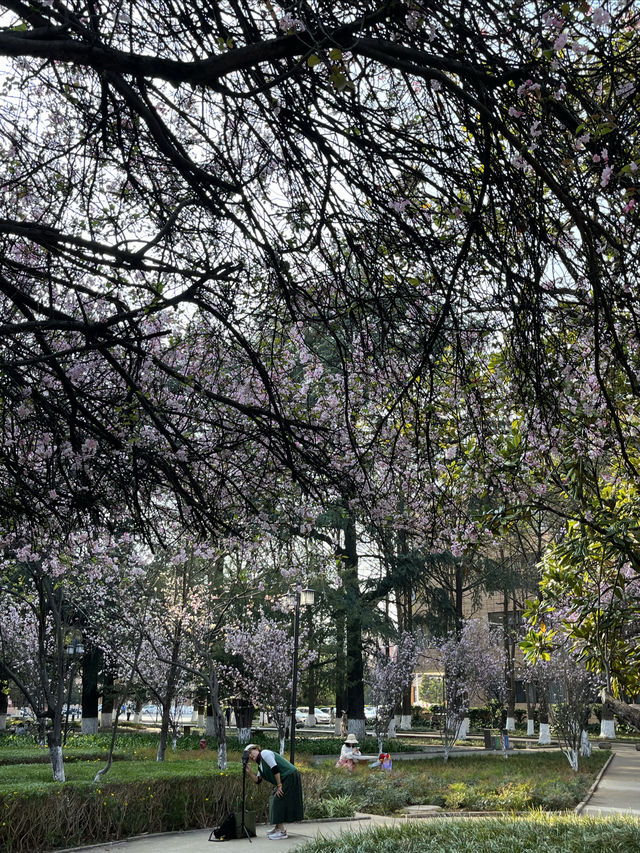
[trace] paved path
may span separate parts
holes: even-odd
[[[102,853],[106,851],[117,853],[214,853],[218,850],[230,853],[264,853],[291,850],[317,837],[333,838],[345,832],[356,832],[368,829],[376,825],[405,822],[407,818],[394,819],[375,816],[367,816],[360,819],[348,820],[306,821],[302,823],[289,825],[287,840],[271,841],[265,836],[272,826],[258,825],[257,836],[251,839],[238,839],[222,844],[209,841],[210,830],[199,830],[187,832],[147,836],[119,842],[100,844],[85,848],[75,848],[73,853]]]
[[[580,811],[581,814],[605,814],[624,813],[640,816],[640,753],[633,745],[618,743],[614,743],[613,750],[614,755],[596,789],[585,805]]]
[[[580,810],[581,815],[624,813],[640,816],[640,751],[635,750],[634,745],[614,744],[613,750],[614,756],[587,803]],[[388,818],[377,816],[362,816],[355,820],[341,820],[311,821],[290,825],[288,839],[276,842],[267,839],[266,834],[271,827],[264,825],[257,826],[257,837],[250,839],[236,839],[229,849],[235,853],[261,853],[291,850],[316,837],[336,837],[345,832],[365,831],[376,825],[387,825],[406,822],[407,818]],[[146,836],[118,842],[101,844],[85,848],[76,848],[74,853],[111,851],[115,853],[190,853],[215,853],[218,845],[209,841],[210,830],[198,830],[188,832]]]

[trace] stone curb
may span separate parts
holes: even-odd
[[[615,756],[615,753],[612,753],[607,760],[584,798],[576,807],[574,811],[578,815],[580,815],[594,794],[604,774]]]

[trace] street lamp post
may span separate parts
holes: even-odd
[[[84,654],[84,647],[81,640],[78,637],[74,636],[72,641],[67,648],[67,653],[71,658],[68,693],[67,698],[65,719],[63,741],[63,745],[66,745],[70,708],[70,704],[72,696],[73,684],[75,673],[75,668],[77,656]]]
[[[295,592],[294,633],[293,671],[292,684],[292,692],[290,748],[290,762],[295,764],[295,743],[296,721],[297,693],[298,669],[299,629],[300,615],[300,606],[313,606],[315,599],[315,594],[313,589],[306,588],[301,590],[298,586]]]

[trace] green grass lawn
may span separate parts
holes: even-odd
[[[342,813],[346,810],[346,797],[351,801],[355,810],[377,814],[392,814],[407,805],[426,804],[437,805],[449,810],[496,811],[521,811],[540,808],[554,811],[571,809],[582,800],[610,753],[597,750],[589,759],[582,759],[579,773],[572,772],[565,757],[559,753],[517,753],[506,758],[480,753],[476,756],[452,758],[445,764],[441,759],[397,761],[391,773],[360,768],[355,773],[326,768],[305,780],[306,812],[309,817],[331,816],[330,808],[338,807]]]
[[[93,783],[96,772],[104,766],[102,742],[73,741],[67,750],[97,750],[89,760],[66,761],[66,783],[53,782],[49,764],[33,763],[33,754],[47,755],[47,750],[30,744],[24,749],[29,763],[0,765],[0,809],[4,817],[0,829],[0,850],[7,853],[30,853],[124,838],[142,833],[176,831],[214,825],[235,807],[242,788],[241,763],[231,759],[225,772],[218,771],[215,749],[168,749],[165,763],[155,761],[156,742],[136,735],[117,744],[126,760],[117,760],[98,784]],[[455,757],[446,763],[440,758],[396,762],[393,771],[372,770],[364,765],[352,774],[334,768],[331,763],[320,768],[310,767],[310,754],[300,751],[298,765],[302,771],[306,818],[349,816],[357,811],[391,815],[411,804],[435,803],[449,810],[518,811],[571,809],[582,799],[609,753],[597,750],[590,759],[582,761],[580,773],[574,774],[560,753],[518,752],[507,757],[480,752],[472,757]],[[266,821],[269,786],[248,786],[248,808],[255,810],[259,821]],[[503,847],[484,846],[470,849],[482,851],[502,851]],[[229,758],[240,758],[238,745],[229,751]],[[455,848],[439,847],[439,852],[455,853]],[[588,848],[579,846],[574,849],[582,853]],[[420,852],[423,847],[406,847]],[[537,845],[536,852],[548,850]],[[17,748],[8,743],[8,752]]]
[[[145,760],[132,760],[115,762],[101,781],[106,784],[186,777],[207,777],[223,775],[212,762],[210,753],[207,760],[192,759],[172,760],[164,762]],[[32,791],[37,788],[42,791],[60,789],[61,783],[52,781],[51,766],[43,764],[15,765],[0,766],[0,795],[9,792],[14,794],[24,791]],[[65,765],[66,784],[90,783],[98,772],[105,764],[104,760],[96,759],[91,761],[73,762]],[[230,763],[226,774],[240,775],[240,763]]]

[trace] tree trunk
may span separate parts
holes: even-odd
[[[251,730],[255,707],[251,703],[244,700],[234,699],[232,701],[236,723],[238,740],[241,745],[249,743],[251,735]]]
[[[218,766],[219,770],[226,770],[227,766],[226,717],[220,704],[219,695],[219,682],[215,666],[215,662],[210,661],[208,679],[209,694],[208,698],[211,703],[212,718],[213,726],[213,733],[217,740],[218,744]],[[253,716],[253,706],[250,706],[251,710],[250,714],[249,725],[250,727]]]
[[[454,603],[455,613],[455,628],[456,634],[459,634],[464,620],[464,567],[461,561],[456,565],[455,574],[455,599]]]
[[[62,703],[54,711],[52,722],[52,728],[47,734],[47,741],[53,777],[53,781],[58,782],[65,782],[65,773],[62,748]]]
[[[98,679],[101,661],[101,654],[100,650],[87,645],[82,657],[82,713],[81,730],[83,734],[97,734],[99,725],[98,710],[99,698]]]
[[[531,685],[527,683],[526,688],[526,698],[527,720],[527,736],[532,736],[535,734],[534,709],[534,704],[532,693],[533,689]]]
[[[6,730],[6,722],[8,710],[8,695],[0,686],[0,730]]]
[[[108,671],[104,673],[102,693],[101,729],[110,729],[112,725],[115,695],[114,686],[115,677],[113,671]]]
[[[585,757],[589,757],[592,753],[592,746],[589,740],[587,731],[583,729],[581,733],[581,743],[580,752],[581,756]]]
[[[354,519],[350,515],[345,530],[345,567],[343,578],[345,589],[347,658],[347,711],[350,732],[354,734],[359,741],[366,736],[364,710],[364,673],[362,643],[361,594],[358,577],[357,537]]]
[[[406,581],[403,586],[396,589],[396,601],[403,604],[398,607],[398,627],[399,633],[406,631],[411,632],[413,628],[412,595],[412,590],[410,582]],[[403,690],[401,700],[400,718],[397,724],[397,728],[409,731],[412,727],[412,676]],[[398,556],[406,559],[409,553],[407,532],[403,529],[398,532]]]
[[[539,719],[540,717],[538,744],[541,745],[547,745],[551,743],[549,719],[548,700],[546,695],[541,695],[539,703]]]
[[[615,724],[613,708],[611,704],[606,702],[602,705],[600,737],[604,739],[615,739]]]
[[[607,708],[610,712],[612,716],[614,714],[620,719],[627,723],[638,730],[640,730],[640,707],[636,706],[632,706],[627,703],[615,698],[612,694],[605,692],[603,710]]]
[[[512,640],[509,625],[509,603],[508,594],[505,590],[503,598],[503,634],[506,669],[505,675],[507,699],[507,718],[505,726],[506,730],[515,730],[515,668],[514,664],[515,650]]]
[[[336,712],[335,733],[341,735],[341,722],[342,714],[347,708],[346,673],[346,657],[345,653],[346,639],[345,614],[344,604],[342,602],[337,606],[335,615],[336,631],[336,646],[335,689]]]
[[[563,749],[563,751],[568,760],[570,766],[574,772],[578,772],[579,754],[578,750],[573,748]]]

